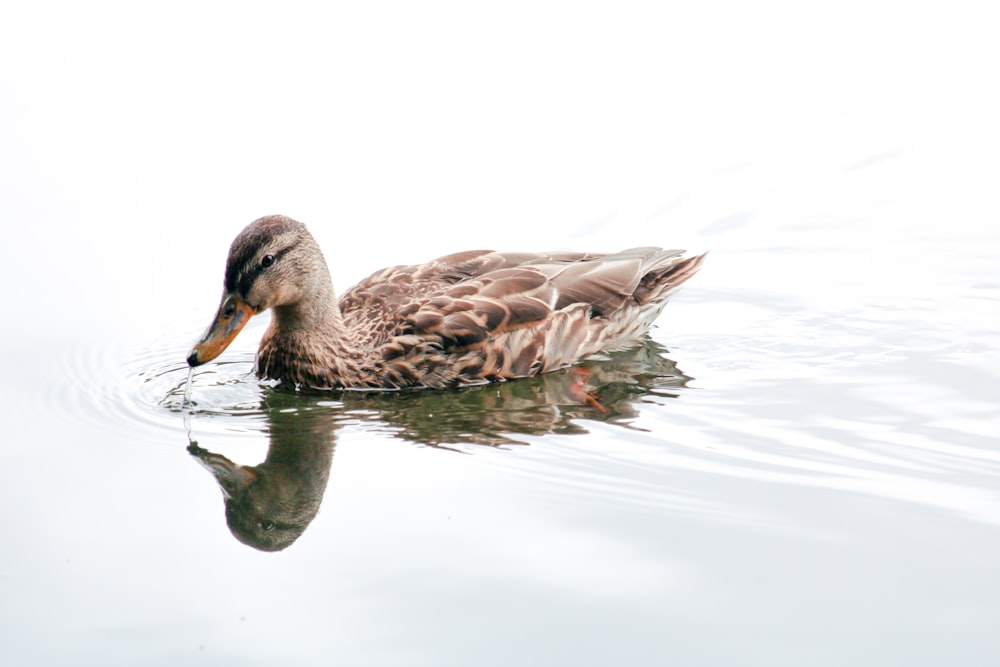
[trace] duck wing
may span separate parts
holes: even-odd
[[[421,265],[393,267],[380,271],[348,290],[340,300],[342,312],[351,329],[362,333],[393,376],[399,374],[399,383],[437,386],[458,380],[465,382],[532,375],[567,365],[602,349],[602,331],[624,313],[664,295],[664,285],[679,265],[694,258],[679,258],[683,251],[638,248],[612,254],[566,253],[506,253],[471,251],[446,256]],[[646,320],[637,330],[649,327]]]

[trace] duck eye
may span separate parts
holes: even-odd
[[[264,268],[270,267],[275,261],[275,255],[269,254],[263,257],[261,261],[261,266]]]

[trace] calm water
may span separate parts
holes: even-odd
[[[490,86],[474,83],[458,97],[432,54],[397,75],[392,57],[355,79],[338,73],[342,96],[324,104],[303,75],[267,69],[268,55],[234,62],[198,29],[173,25],[195,43],[194,52],[173,48],[175,31],[147,38],[74,15],[42,15],[22,10],[1,52],[36,69],[3,71],[3,212],[8,230],[0,384],[3,547],[0,551],[0,655],[11,665],[989,665],[1000,659],[1000,339],[996,336],[1000,299],[1000,98],[984,90],[934,107],[879,99],[876,84],[828,108],[787,107],[777,80],[753,79],[771,98],[660,134],[651,110],[634,120],[613,104],[584,112],[579,137],[548,106],[468,153],[465,142],[480,131],[417,104],[404,124],[354,108],[379,97],[364,82],[383,79],[425,103],[442,98],[495,123],[519,106],[479,95]],[[712,252],[703,270],[668,306],[645,346],[534,380],[449,392],[295,394],[258,382],[251,373],[252,355],[267,320],[254,321],[218,362],[196,369],[190,407],[183,406],[187,351],[214,313],[228,242],[253,217],[280,211],[306,221],[324,247],[341,290],[374,269],[469,247],[608,249],[654,243]],[[591,84],[626,98],[632,84],[585,61],[588,77],[545,99],[553,56],[529,38],[542,70],[514,61],[530,92],[517,92],[474,41],[465,44],[499,92],[576,107]],[[314,106],[303,118],[251,100],[268,85]],[[670,79],[678,98],[707,106],[697,82],[728,71],[710,64],[699,77]],[[323,112],[354,114],[350,133],[318,132]],[[647,76],[659,71],[621,40],[612,64],[642,63]],[[649,139],[649,153],[616,154],[610,137]],[[305,52],[272,56],[288,69],[327,49],[306,40]],[[422,53],[399,26],[391,53]],[[932,88],[966,70],[928,68]],[[844,71],[858,75],[885,64],[861,59]],[[80,20],[104,38],[80,43]],[[229,17],[208,15],[205,26],[228,25]]]

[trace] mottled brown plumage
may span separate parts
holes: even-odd
[[[253,222],[233,241],[226,269],[225,292],[216,319],[187,359],[192,367],[213,359],[228,345],[252,314],[271,308],[274,314],[257,354],[257,373],[262,377],[311,388],[358,388],[447,387],[526,377],[562,368],[600,351],[625,348],[637,344],[661,311],[668,297],[698,270],[705,256],[683,257],[683,251],[641,247],[612,254],[562,253],[501,253],[485,250],[456,253],[420,265],[388,267],[361,281],[336,299],[323,253],[303,224],[283,216],[269,216]]]

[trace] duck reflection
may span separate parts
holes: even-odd
[[[204,449],[192,441],[187,450],[212,473],[221,488],[225,501],[226,520],[232,534],[241,542],[263,551],[279,551],[293,543],[317,515],[328,482],[333,455],[335,422],[324,412],[290,410],[272,406],[268,412],[270,442],[265,462],[254,466],[240,465],[219,454]]]
[[[495,446],[526,443],[520,436],[541,436],[549,433],[585,434],[587,421],[609,422],[628,427],[631,420],[638,416],[638,404],[658,397],[675,398],[677,389],[684,387],[691,378],[682,373],[673,361],[663,355],[667,351],[651,340],[643,346],[590,359],[571,368],[526,379],[455,390],[426,390],[388,393],[356,392],[342,397],[346,409],[386,425],[387,431],[396,437],[421,445],[447,447],[469,444]]]
[[[264,463],[245,467],[192,442],[187,450],[215,477],[224,495],[226,520],[232,534],[245,544],[264,551],[278,551],[291,545],[305,530],[317,514],[328,483],[337,429],[349,423],[367,422],[381,427],[382,432],[419,445],[458,449],[467,444],[496,446],[524,443],[518,436],[585,433],[587,420],[614,423],[628,428],[638,413],[638,404],[652,402],[658,397],[672,398],[691,380],[664,354],[665,350],[652,340],[640,347],[588,360],[567,370],[516,381],[448,391],[421,390],[392,392],[295,393],[272,388],[264,397],[270,443]]]

